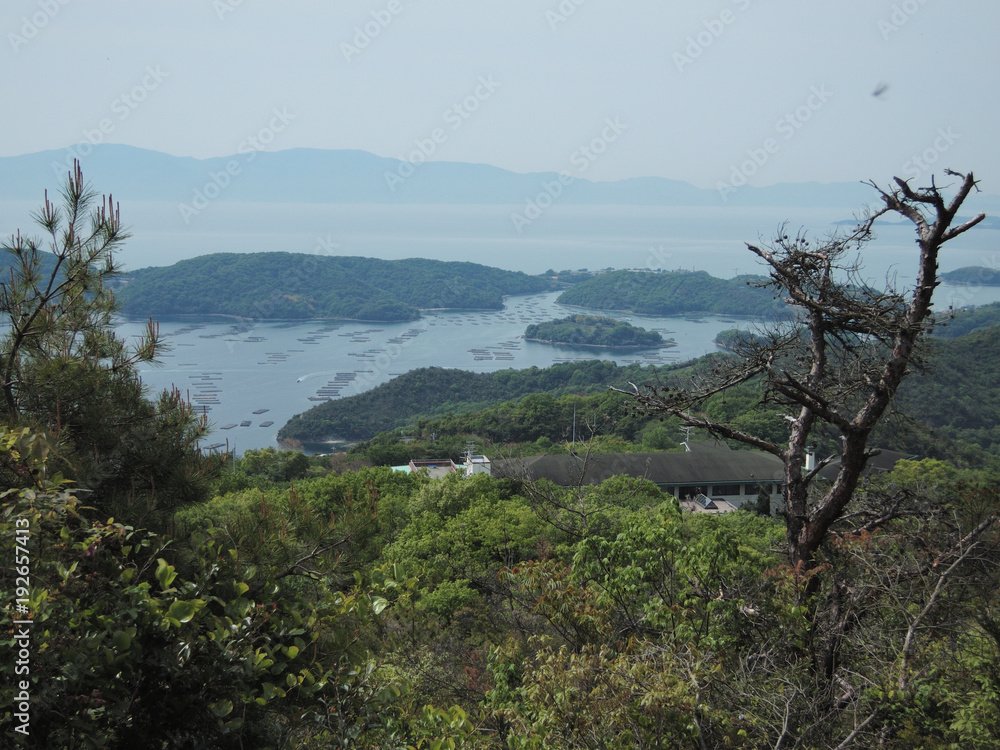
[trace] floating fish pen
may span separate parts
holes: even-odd
[[[275,423],[272,421],[264,421],[259,424],[260,427],[269,427],[273,425]]]
[[[240,423],[241,428],[242,427],[246,427],[251,426],[251,421],[249,420],[245,420]]]
[[[237,426],[235,423],[228,423],[230,424],[223,425],[218,429],[221,429],[226,430],[234,428]]]
[[[331,397],[309,396],[307,399],[314,402],[331,401]]]
[[[270,410],[267,408],[261,408],[256,410],[255,411],[254,409],[253,414],[261,414],[265,413]]]

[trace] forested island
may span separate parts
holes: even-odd
[[[612,310],[648,315],[687,315],[710,314],[748,316],[760,318],[773,318],[785,314],[785,304],[774,297],[772,292],[755,286],[767,280],[758,276],[740,276],[727,280],[716,278],[703,271],[689,272],[661,272],[624,270],[597,274],[592,278],[576,284],[558,297],[559,303],[601,310]]]
[[[941,273],[942,280],[949,284],[956,285],[975,285],[996,286],[1000,285],[1000,269],[976,266],[969,266],[946,272]]]
[[[226,315],[258,319],[345,319],[388,322],[418,319],[421,309],[502,309],[505,295],[534,293],[551,289],[549,280],[466,262],[449,262],[421,259],[396,260],[274,252],[270,253],[218,253],[185,260],[168,267],[151,267],[130,272],[116,293],[124,314],[143,317],[181,314]]]
[[[625,349],[643,349],[663,347],[668,344],[659,333],[634,326],[627,322],[606,317],[592,316],[579,314],[560,319],[529,325],[524,334],[525,340],[549,344],[574,347],[579,346]]]

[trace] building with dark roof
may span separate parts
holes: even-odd
[[[701,495],[722,500],[735,507],[756,499],[761,488],[770,495],[773,508],[780,504],[783,467],[781,460],[770,454],[757,451],[732,450],[723,443],[688,443],[686,452],[544,455],[493,461],[493,475],[533,481],[543,479],[564,487],[598,484],[613,476],[623,475],[644,478],[681,500],[691,499]]]
[[[891,450],[879,449],[877,454],[869,458],[862,473],[862,477],[872,477],[892,470],[899,460],[918,460],[919,456]],[[818,471],[818,479],[833,482],[840,470],[841,460],[837,458]]]

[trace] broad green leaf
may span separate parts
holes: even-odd
[[[130,648],[132,638],[130,634],[124,631],[119,630],[114,633],[113,640],[116,648],[119,653],[126,651]]]
[[[167,617],[175,619],[182,623],[188,622],[193,618],[197,608],[193,602],[185,601],[175,601],[170,607],[167,613]]]
[[[168,589],[173,581],[176,577],[174,566],[169,565],[163,558],[159,558],[155,576],[164,590]]]

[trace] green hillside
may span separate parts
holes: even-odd
[[[275,252],[244,254],[212,254],[178,262],[172,266],[141,269],[131,273],[117,295],[125,314],[142,316],[180,314],[218,314],[265,319],[339,318],[380,321],[404,321],[419,318],[419,309],[444,308],[475,309],[501,309],[503,295],[532,293],[549,289],[549,282],[540,278],[465,262],[447,262],[419,259],[393,261],[355,257],[336,257]]]
[[[951,339],[933,341],[929,367],[925,374],[912,376],[900,393],[900,410],[937,430],[939,440],[949,442],[962,441],[993,452],[1000,443],[1000,326],[993,326]]]
[[[594,360],[556,364],[551,367],[481,373],[432,367],[413,370],[361,394],[323,403],[293,418],[277,433],[280,441],[317,442],[334,438],[353,440],[369,439],[378,433],[408,424],[418,418],[476,411],[497,403],[538,393],[596,393],[605,391],[610,384],[626,387],[629,380],[643,382],[652,376],[652,368],[633,365],[622,367],[613,362]],[[690,365],[673,365],[661,371],[679,369]]]
[[[946,338],[954,338],[993,326],[1000,325],[1000,303],[992,303],[974,307],[970,309],[957,311],[952,315],[944,315],[938,316],[940,323],[932,332],[935,337]]]
[[[784,303],[775,300],[771,292],[754,286],[752,282],[764,280],[760,277],[739,277],[728,280],[716,278],[703,271],[691,272],[672,272],[616,271],[598,275],[567,290],[557,299],[560,303],[602,310],[619,310],[648,315],[715,314],[763,317],[773,317],[784,312]]]

